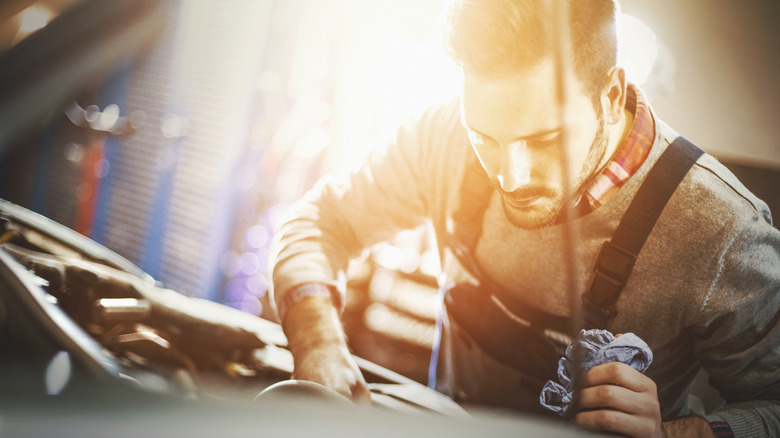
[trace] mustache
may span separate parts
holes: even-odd
[[[516,201],[518,202],[534,198],[544,197],[556,199],[559,196],[558,191],[547,186],[539,185],[534,185],[523,187],[511,192],[504,191],[497,181],[493,181],[493,185],[495,186],[502,198],[512,201]]]

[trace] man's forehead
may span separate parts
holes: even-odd
[[[539,132],[554,130],[558,112],[555,78],[548,66],[538,66],[526,70],[498,76],[470,75],[464,72],[462,94],[462,116],[466,126],[488,135],[499,126],[505,127],[510,124],[525,136],[531,136]]]
[[[526,68],[492,75],[476,74],[464,71],[462,77],[462,118],[466,126],[489,136],[491,132],[499,131],[503,135],[511,135],[518,138],[542,135],[558,129],[560,124],[560,116],[554,60],[549,56]],[[582,87],[573,72],[569,71],[567,75],[569,105],[574,104],[579,112],[586,111],[591,107],[591,99],[585,95]],[[511,133],[506,131],[512,129]]]

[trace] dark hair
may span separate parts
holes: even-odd
[[[457,64],[467,70],[486,75],[507,73],[532,65],[554,49],[553,20],[545,11],[544,0],[455,0],[448,11],[445,24],[445,41],[450,54]],[[607,74],[616,63],[617,54],[616,17],[618,10],[617,0],[569,0],[570,29],[573,70],[587,93],[597,100]]]

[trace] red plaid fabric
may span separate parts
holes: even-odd
[[[634,119],[630,130],[624,142],[620,145],[613,158],[600,175],[596,177],[584,193],[584,197],[593,210],[606,203],[608,199],[618,191],[630,177],[634,175],[644,162],[654,142],[655,132],[654,121],[645,98],[640,89],[633,84],[629,84],[627,96],[626,109],[634,113]]]

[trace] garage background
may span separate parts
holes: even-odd
[[[167,287],[273,319],[266,297],[268,245],[285,207],[304,193],[321,175],[354,167],[371,148],[382,145],[405,115],[455,94],[458,81],[439,46],[436,32],[443,1],[379,0],[221,0],[161,0],[152,12],[160,25],[151,43],[132,51],[119,46],[110,67],[86,77],[67,99],[57,101],[39,123],[0,148],[0,196],[70,226],[131,260]],[[715,0],[624,0],[623,11],[641,22],[625,61],[634,63],[657,114],[688,138],[726,163],[776,213],[780,208],[780,124],[776,123],[780,64],[777,46],[780,7],[776,2]],[[368,250],[350,272],[351,299],[345,319],[356,353],[422,381],[425,377],[435,303],[435,264],[429,232],[419,228]],[[13,1],[0,7],[2,50],[11,50],[26,35],[78,8],[85,20],[98,8],[94,0]]]

